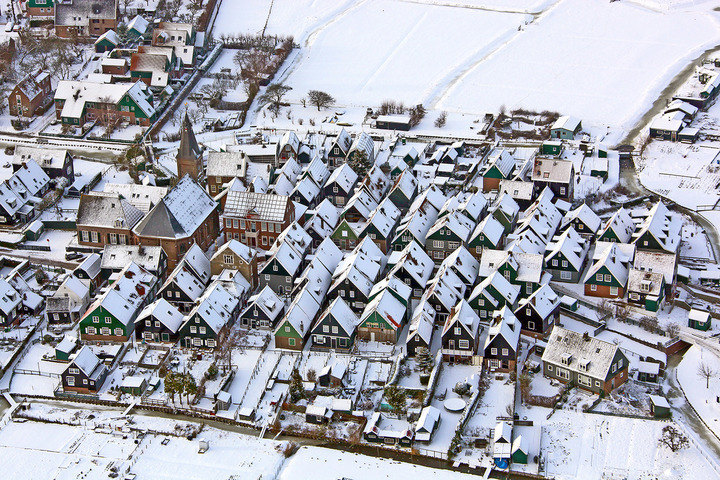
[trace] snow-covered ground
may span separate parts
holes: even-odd
[[[676,370],[677,378],[687,399],[705,423],[716,435],[720,435],[720,403],[716,400],[720,387],[720,379],[717,374],[720,370],[720,358],[708,350],[698,346],[693,346],[686,352]],[[700,365],[706,365],[713,373],[707,384],[705,377],[699,374]]]

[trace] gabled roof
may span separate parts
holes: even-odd
[[[102,256],[101,263],[101,268],[108,270],[117,270],[121,269],[126,265],[131,262],[147,270],[156,271],[160,269],[163,252],[162,247],[158,246],[122,245],[105,245]]]
[[[407,244],[405,248],[399,253],[399,257],[389,274],[390,276],[401,269],[405,270],[419,285],[426,285],[432,275],[434,267],[434,262],[424,249],[414,240]]]
[[[358,180],[358,174],[347,164],[345,163],[334,170],[325,183],[326,186],[335,183],[346,192],[349,193]]]
[[[376,202],[381,202],[387,191],[390,184],[390,179],[377,165],[373,165],[362,180],[361,183],[362,187],[367,190]]]
[[[584,279],[584,284],[594,279],[595,274],[604,266],[615,279],[619,282],[621,286],[625,286],[628,278],[628,266],[623,261],[626,256],[619,254],[616,244],[609,244],[598,258],[596,253],[594,256],[596,259],[592,266],[588,269]]]
[[[329,315],[332,315],[339,325],[347,335],[351,335],[355,330],[359,322],[358,318],[355,314],[341,297],[337,297],[332,302],[320,316],[313,329],[318,327],[321,323],[323,319]]]
[[[87,346],[83,346],[75,355],[71,363],[68,368],[73,365],[82,371],[85,376],[92,378],[95,371],[100,367],[102,367],[102,363],[98,356]]]
[[[252,308],[256,307],[263,311],[265,315],[269,318],[271,322],[281,314],[284,309],[285,305],[278,295],[274,292],[270,286],[265,286],[260,292],[252,296],[248,300],[248,305],[241,315],[244,316]]]
[[[557,254],[561,253],[573,268],[578,272],[580,272],[587,254],[587,243],[584,238],[579,235],[572,226],[554,239],[547,247],[545,254],[546,263]]]
[[[618,243],[628,243],[631,241],[635,228],[635,224],[628,210],[620,207],[610,218],[598,234],[598,236],[604,235],[608,230],[612,230],[618,238]]]
[[[116,193],[91,192],[91,193],[81,195],[77,216],[77,222],[78,226],[83,226],[112,228],[131,229],[144,217],[144,213],[135,207],[129,202]]]
[[[303,337],[310,328],[313,320],[316,316],[320,307],[315,298],[307,289],[303,289],[300,293],[295,296],[284,317],[283,321],[279,323],[277,329],[281,328],[282,323],[289,322],[299,335]]]
[[[106,183],[103,189],[104,192],[117,194],[136,208],[145,214],[164,197],[168,191],[168,187],[159,187],[150,185],[130,184]]]
[[[232,312],[237,305],[239,300],[228,292],[221,284],[214,282],[199,299],[198,303],[186,317],[185,323],[189,322],[195,314],[199,315],[215,333],[219,333],[222,328],[231,318]]]
[[[343,215],[354,207],[361,216],[365,219],[369,217],[371,213],[378,205],[377,201],[370,194],[366,189],[360,187],[356,192],[348,201],[343,210]]]
[[[335,271],[343,257],[343,254],[335,244],[329,237],[326,237],[320,244],[313,255],[326,267],[328,271],[333,272]]]
[[[320,156],[315,156],[311,162],[307,166],[302,174],[304,176],[312,178],[315,183],[320,186],[323,186],[329,177],[330,176],[330,172],[326,164],[322,160]]]
[[[280,243],[273,255],[266,265],[268,265],[275,259],[292,277],[297,273],[303,259],[301,255],[288,243]]]
[[[483,249],[480,262],[480,266],[478,274],[480,278],[484,278],[488,276],[499,268],[505,263],[509,263],[518,273],[517,282],[527,282],[540,283],[542,276],[543,268],[543,255],[539,254],[510,252],[506,251],[490,249]]]
[[[431,343],[436,314],[435,310],[430,303],[429,304],[424,296],[423,298],[413,311],[413,315],[409,324],[407,337],[408,341],[414,336],[418,336],[429,346]]]
[[[151,316],[158,320],[167,328],[174,333],[176,333],[182,324],[184,319],[182,313],[175,307],[162,298],[161,298],[146,306],[135,320],[135,324],[142,324],[146,318]]]
[[[627,288],[628,292],[637,292],[644,293],[648,295],[660,295],[664,282],[664,277],[662,273],[658,272],[645,271],[632,268],[629,271]]]
[[[504,226],[494,217],[490,215],[486,215],[478,224],[468,240],[470,242],[482,234],[486,238],[494,245],[498,246],[501,239],[505,232]]]
[[[469,300],[472,301],[480,295],[483,294],[485,300],[489,301],[496,307],[500,304],[495,298],[488,294],[486,294],[488,287],[492,287],[494,289],[505,299],[508,304],[513,305],[519,296],[520,288],[512,284],[503,276],[499,272],[495,271],[476,286],[470,295]]]
[[[414,210],[411,208],[406,215],[401,221],[397,229],[398,235],[405,231],[411,233],[415,240],[424,244],[429,230],[434,224],[438,217],[438,211],[432,205],[428,204]]]
[[[141,16],[137,15],[129,22],[127,26],[128,30],[134,30],[142,35],[146,32],[149,25],[148,21]]]
[[[534,309],[542,319],[548,318],[560,305],[561,301],[560,298],[549,285],[543,285],[529,297],[520,301],[519,303],[518,310],[526,306],[528,306]]]
[[[362,132],[356,136],[351,146],[349,151],[353,151],[357,150],[366,152],[367,158],[371,163],[374,162],[374,142],[370,136],[366,132]]]
[[[552,126],[550,130],[558,129],[562,129],[574,132],[580,127],[581,120],[575,117],[566,115],[558,118]]]
[[[506,305],[500,310],[494,312],[493,318],[485,341],[484,348],[487,348],[494,339],[499,336],[505,339],[508,344],[514,349],[517,349],[520,336],[520,323],[512,311]]]
[[[37,196],[42,189],[46,187],[50,181],[49,177],[34,159],[30,159],[20,166],[20,167],[8,180],[12,189],[17,190],[23,188],[31,196]]]
[[[555,365],[560,365],[564,368],[581,373],[595,379],[605,380],[609,372],[619,347],[612,343],[600,340],[587,334],[583,334],[557,326],[552,330],[542,357],[542,361]]]
[[[591,232],[595,233],[600,229],[602,221],[596,213],[585,203],[584,203],[575,209],[568,212],[564,217],[562,221],[562,228],[574,221],[577,220],[584,224]]]
[[[364,231],[371,225],[374,226],[383,237],[388,237],[399,220],[401,212],[393,203],[389,198],[385,198],[371,214],[367,221]]]
[[[216,176],[223,177],[236,177],[244,180],[246,175],[247,165],[247,156],[242,152],[209,152],[207,156],[206,173],[206,177]]]
[[[435,223],[429,230],[427,234],[428,237],[443,228],[446,228],[458,236],[461,242],[466,242],[469,238],[471,233],[475,227],[475,223],[469,218],[459,211],[455,211],[438,219]]]
[[[498,210],[504,213],[507,217],[512,218],[516,216],[519,212],[520,208],[516,201],[512,197],[506,193],[500,194],[497,200],[491,209],[493,211]]]
[[[504,178],[508,178],[514,169],[516,164],[515,158],[513,156],[509,151],[503,148],[496,148],[489,154],[484,172],[486,172],[494,166],[498,169]]]
[[[464,282],[471,285],[475,283],[479,267],[479,263],[465,247],[461,245],[443,260],[442,264],[445,268],[449,268],[459,275]]]
[[[682,220],[677,216],[671,215],[664,203],[660,201],[653,206],[633,235],[634,243],[646,233],[651,234],[657,241],[663,250],[672,253],[676,252],[679,247],[681,239]],[[638,245],[640,249],[644,245]]]
[[[451,310],[443,327],[442,336],[443,336],[453,327],[457,325],[463,327],[474,339],[478,333],[479,319],[477,314],[464,299],[461,299]]]
[[[307,176],[300,180],[296,185],[294,189],[291,193],[291,195],[299,194],[306,202],[311,202],[318,196],[320,192],[320,188],[315,182],[312,177]]]
[[[189,175],[185,175],[178,183],[137,225],[134,230],[137,235],[142,236],[170,238],[185,238],[193,235],[206,219],[215,211],[217,204],[196,181],[192,179]]]
[[[323,238],[328,237],[338,225],[340,213],[337,207],[332,204],[329,199],[325,198],[313,211],[311,218],[305,222],[303,226],[308,232],[313,231]],[[312,212],[308,211],[306,215],[310,214]]]
[[[0,277],[0,310],[7,316],[16,308],[20,305],[22,299],[20,294],[16,291],[14,287],[4,279]]]
[[[291,245],[296,251],[303,255],[307,252],[312,242],[312,238],[297,222],[293,222],[278,235],[270,251],[273,252],[277,249],[278,245],[286,243]]]
[[[256,256],[256,252],[246,245],[234,239],[227,242],[218,248],[217,252],[213,256],[211,260],[218,258],[223,254],[229,251],[246,263],[250,263]]]
[[[347,154],[352,144],[352,140],[345,128],[342,128],[338,135],[334,141],[333,144],[340,148],[343,155]]]
[[[92,279],[96,278],[99,273],[100,274],[102,257],[96,253],[91,253],[82,261],[78,267],[76,267],[75,271],[84,271]]]
[[[155,109],[148,100],[147,87],[141,80],[134,83],[121,83],[109,84],[85,81],[61,80],[58,84],[55,93],[55,100],[64,100],[61,116],[71,118],[81,118],[87,102],[110,103],[116,105],[126,96],[132,99],[136,104],[149,118],[155,114]]]
[[[361,322],[365,320],[371,313],[376,313],[386,320],[397,330],[402,324],[406,312],[406,308],[389,290],[384,290],[367,304],[361,316]]]
[[[404,170],[398,177],[395,181],[390,193],[397,190],[403,194],[407,199],[412,199],[417,190],[418,183],[416,179],[410,170]]]

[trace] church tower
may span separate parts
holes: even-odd
[[[180,146],[176,157],[178,174],[178,178],[182,178],[187,174],[197,181],[201,181],[204,178],[202,153],[197,143],[187,112],[186,112],[182,123],[180,141]]]

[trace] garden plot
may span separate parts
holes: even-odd
[[[277,352],[272,352],[266,351],[259,359],[253,371],[243,394],[237,400],[240,409],[248,410],[255,410],[257,409],[264,394],[270,377],[281,358],[282,354]],[[233,394],[233,402],[235,403],[235,397]]]
[[[487,389],[480,399],[476,408],[472,416],[466,426],[466,432],[473,432],[473,436],[479,436],[495,428],[499,418],[512,417],[515,388],[515,382],[508,382],[508,374],[500,374],[502,375],[488,377],[488,382]],[[510,413],[507,411],[510,407]]]
[[[595,415],[563,411],[555,414],[542,428],[541,451],[545,459],[546,475],[561,480],[580,479],[587,480],[598,480],[612,478],[644,479],[657,478],[690,479],[701,478],[717,478],[718,473],[708,462],[694,444],[687,449],[674,453],[658,444],[662,429],[668,423],[655,421]]]
[[[720,151],[715,144],[707,142],[699,144],[689,144],[654,140],[648,145],[639,163],[639,179],[644,186],[686,207],[696,210],[712,210],[720,199],[720,194],[717,187],[720,182]]]
[[[230,383],[228,391],[231,395],[233,400],[233,405],[228,412],[218,412],[219,415],[223,415],[230,416],[234,415],[236,408],[244,394],[251,379],[251,376],[257,363],[261,356],[262,351],[253,349],[245,349],[241,351],[235,349],[232,354],[233,360],[233,364],[235,367],[235,375],[232,382]]]
[[[465,112],[496,111],[503,105],[510,109],[518,107],[540,110],[552,110],[581,117],[585,127],[611,125],[627,130],[636,122],[675,75],[691,60],[705,49],[718,43],[720,28],[712,16],[710,3],[706,4],[706,12],[676,12],[664,14],[624,2],[561,0],[490,55],[478,62],[440,97],[434,108]],[[606,133],[604,128],[596,133]]]
[[[287,98],[298,101],[311,89],[325,90],[336,98],[340,106],[358,106],[378,105],[384,100],[390,98],[410,105],[425,102],[455,78],[465,66],[479,59],[512,34],[528,19],[528,15],[459,8],[435,4],[422,4],[384,0],[366,0],[356,5],[312,33],[288,69],[280,71],[280,78],[293,88]]]

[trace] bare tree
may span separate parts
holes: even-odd
[[[269,105],[270,110],[277,114],[281,106],[284,96],[293,88],[279,83],[268,86],[264,94],[261,95],[258,99],[261,105]]]
[[[446,124],[447,117],[447,113],[443,110],[436,119],[433,125],[437,128],[441,128],[445,126]]]
[[[668,425],[663,428],[661,437],[659,440],[660,445],[666,445],[673,453],[689,446],[689,441],[687,437],[675,427],[670,425]]]
[[[317,90],[310,90],[308,93],[308,99],[311,104],[317,107],[319,112],[322,108],[326,108],[335,102],[335,98],[329,94],[325,92]]]
[[[698,365],[697,370],[697,375],[706,380],[706,389],[709,388],[709,380],[715,376],[716,372],[710,365],[703,361]]]

